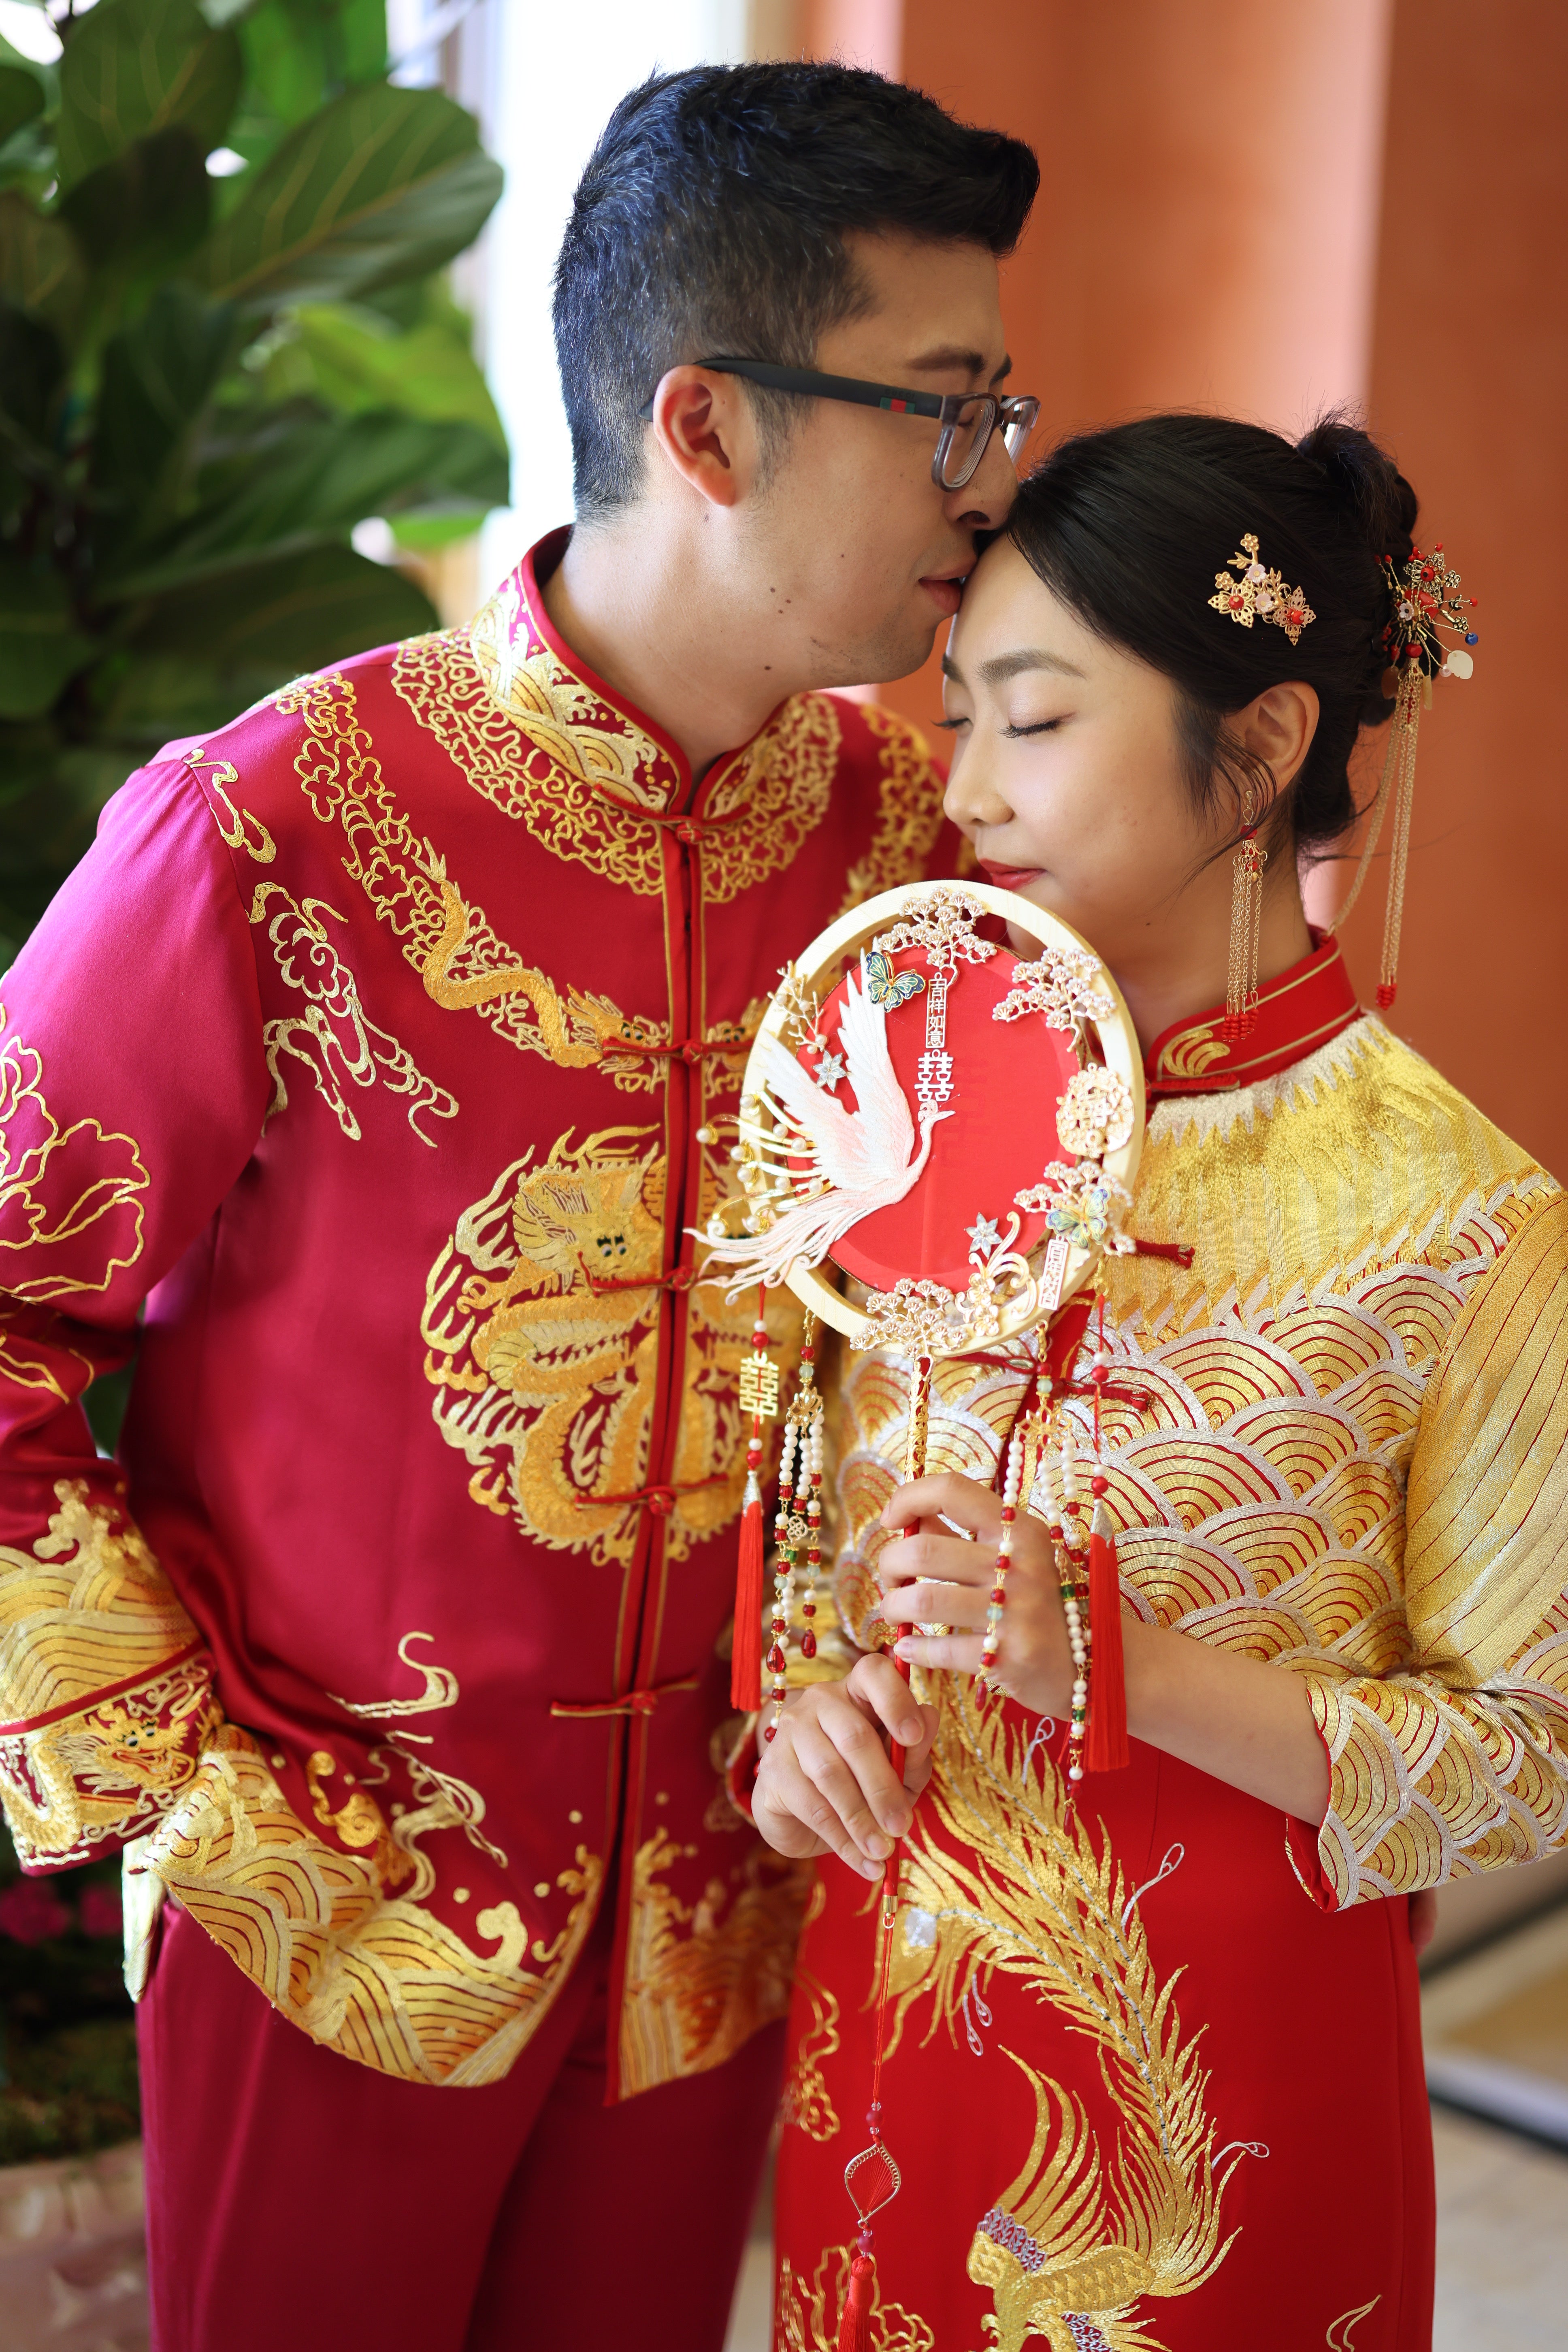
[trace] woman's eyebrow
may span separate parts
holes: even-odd
[[[1081,680],[1087,676],[1082,669],[1062,656],[1039,648],[1021,648],[989,658],[979,666],[978,676],[984,684],[994,687],[1022,674],[1037,670]],[[942,665],[943,675],[962,684],[962,674],[949,655],[944,654]]]

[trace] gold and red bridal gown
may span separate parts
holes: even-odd
[[[1129,1769],[1089,1777],[1068,1804],[1064,1727],[946,1674],[928,1677],[942,1717],[935,1771],[902,1853],[883,2126],[904,2186],[877,2223],[876,2352],[1154,2352],[1329,2347],[1340,2352],[1423,2352],[1431,2344],[1433,2182],[1407,1894],[1542,1854],[1568,1833],[1568,1210],[1559,1186],[1353,1001],[1336,949],[1327,944],[1266,992],[1258,1031],[1227,1050],[1215,1015],[1161,1038],[1149,1057],[1153,1108],[1130,1231],[1194,1247],[1192,1270],[1150,1256],[1109,1260],[1103,1278],[1112,1381],[1149,1399],[1107,1410],[1103,1449],[1126,1607],[1152,1622],[1302,1676],[1332,1769],[1330,1809],[1316,1831],[1135,1740]],[[822,1864],[795,1992],[778,2201],[779,2352],[831,2347],[854,2234],[842,2167],[867,2138],[877,1895],[831,1858]],[[909,1365],[873,1354],[852,1362],[841,1402],[837,1609],[847,1640],[868,1643],[880,1509],[900,1476]],[[989,1483],[1025,1375],[959,1360],[936,1367],[928,1462]]]

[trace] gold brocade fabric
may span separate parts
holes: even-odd
[[[1114,1384],[1144,1390],[1149,1404],[1107,1409],[1102,1454],[1127,1603],[1150,1622],[1303,1675],[1331,1763],[1331,1800],[1317,1842],[1318,1897],[1342,1906],[1542,1855],[1568,1836],[1568,1211],[1559,1187],[1374,1018],[1363,1018],[1321,1051],[1255,1087],[1159,1105],[1152,1117],[1130,1231],[1195,1246],[1191,1271],[1152,1257],[1108,1260],[1106,1335]],[[839,1483],[846,1526],[833,1593],[843,1627],[865,1641],[882,1506],[900,1477],[908,1368],[875,1355],[857,1360],[844,1388]],[[937,1367],[931,1412],[929,1465],[989,1480],[1023,1388],[1018,1374],[955,1362]]]

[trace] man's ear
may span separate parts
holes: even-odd
[[[1300,681],[1272,687],[1231,718],[1231,730],[1250,752],[1266,763],[1274,775],[1277,790],[1282,791],[1294,780],[1310,748],[1320,717],[1320,702],[1316,688]]]
[[[651,424],[655,446],[665,462],[704,499],[720,508],[734,507],[749,491],[756,480],[758,454],[754,415],[735,378],[684,364],[666,372],[653,398]]]

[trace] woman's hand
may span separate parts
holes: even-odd
[[[882,1653],[862,1656],[846,1680],[815,1685],[791,1695],[778,1721],[774,1738],[762,1744],[762,1761],[752,1797],[754,1823],[771,1846],[783,1854],[802,1857],[833,1852],[865,1878],[880,1879],[886,1860],[912,1821],[912,1801],[930,1776],[937,1709],[917,1704],[901,1675]],[[902,1786],[893,1772],[883,1735],[906,1749]]]
[[[914,1481],[898,1489],[882,1513],[882,1526],[890,1530],[918,1529],[883,1549],[879,1568],[883,1619],[897,1624],[946,1623],[952,1631],[942,1636],[907,1633],[895,1643],[899,1657],[921,1665],[978,1675],[1002,1524],[1002,1503],[992,1490],[966,1478],[950,1475]],[[1033,1713],[1062,1717],[1069,1713],[1073,1671],[1052,1545],[1041,1523],[1021,1510],[1016,1520],[999,1651],[990,1679]],[[937,1524],[938,1515],[970,1533],[971,1541]]]

